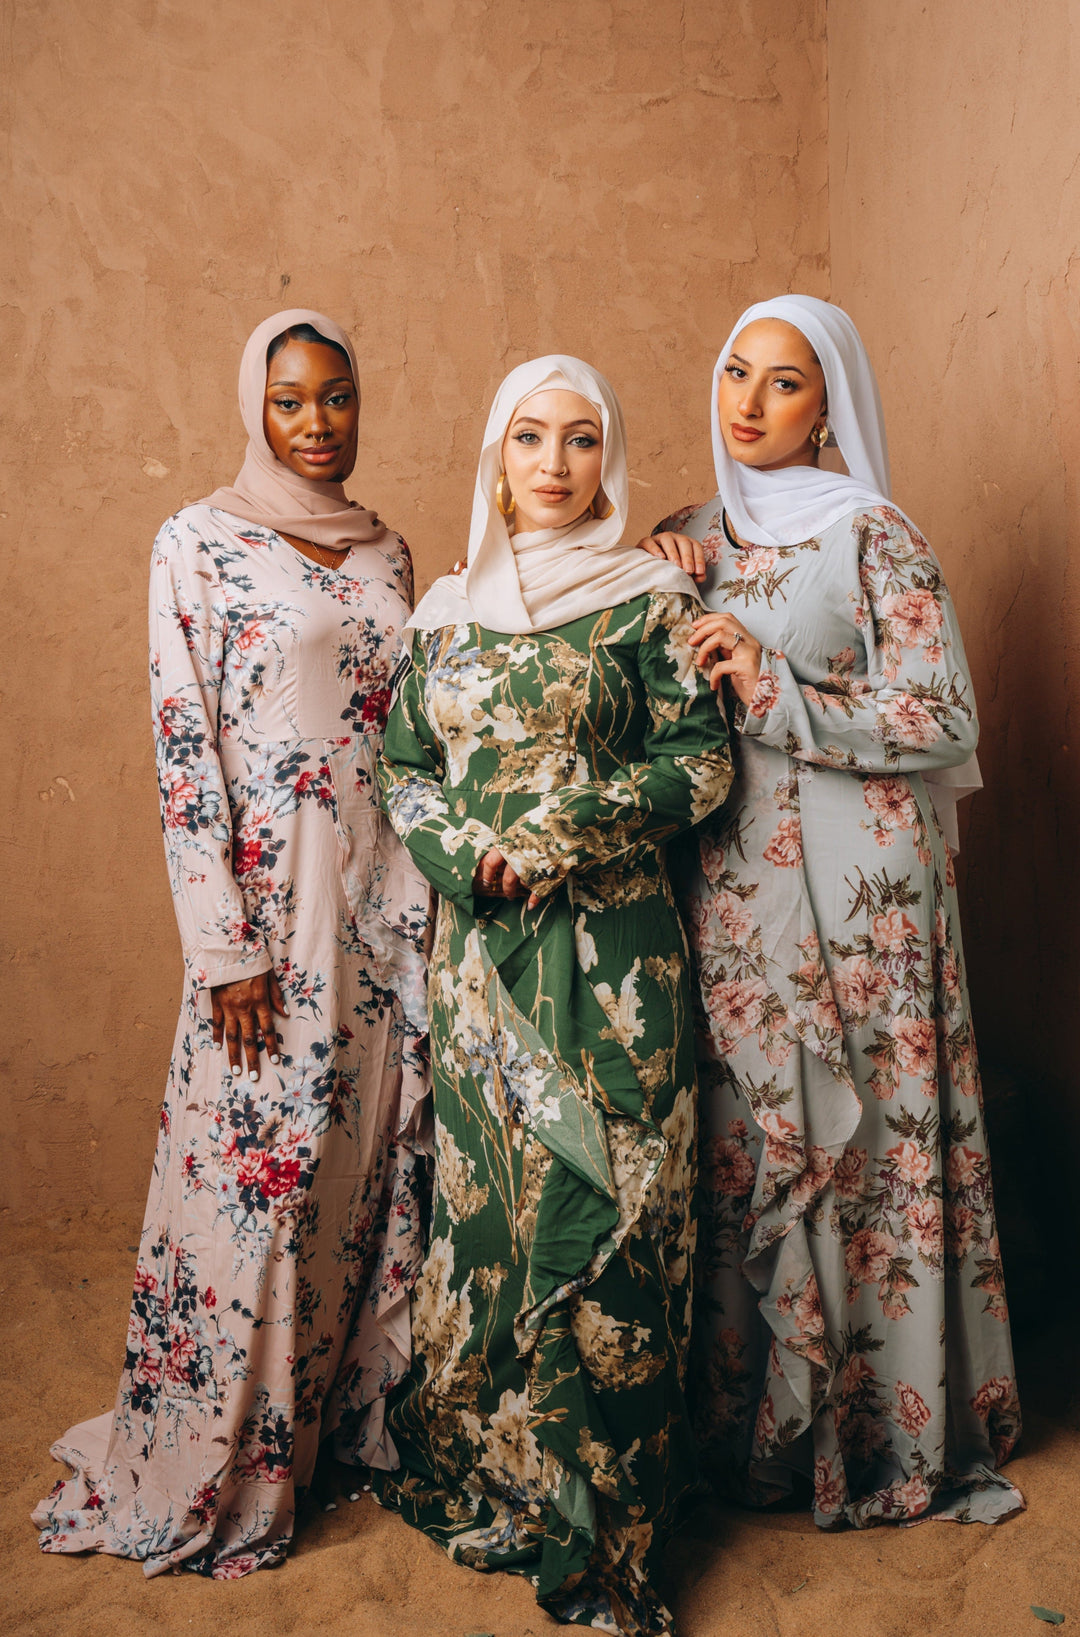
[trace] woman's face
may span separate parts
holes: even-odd
[[[548,389],[534,394],[519,405],[503,438],[502,457],[509,490],[516,502],[516,529],[527,532],[564,526],[584,516],[600,486],[603,454],[601,412],[584,397],[564,389]]]
[[[825,415],[825,383],[823,371],[807,339],[796,327],[778,319],[762,318],[746,326],[735,339],[720,379],[717,398],[721,433],[729,456],[740,463],[763,471],[816,463],[817,452],[809,434]]]
[[[359,408],[358,397],[346,360],[331,346],[290,339],[269,363],[263,417],[265,435],[274,454],[289,469],[305,477],[324,482],[341,481],[351,473],[356,459]]]

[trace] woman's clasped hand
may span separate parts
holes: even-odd
[[[761,645],[743,623],[729,610],[699,616],[694,622],[690,643],[698,649],[698,665],[708,670],[710,684],[714,690],[720,689],[725,676],[730,677],[733,690],[744,705],[749,705],[757,688],[761,664]],[[639,541],[640,549],[655,557],[661,557],[679,566],[699,584],[706,580],[708,570],[702,542],[680,534],[663,531]]]
[[[257,1081],[259,1077],[259,1050],[264,1049],[272,1066],[280,1063],[279,1045],[273,1016],[288,1017],[288,1010],[277,976],[272,972],[214,987],[211,991],[212,1034],[214,1049],[220,1052],[224,1045],[232,1076],[240,1076],[246,1063],[249,1081]]]

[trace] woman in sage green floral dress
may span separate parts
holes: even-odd
[[[692,1397],[707,1466],[729,1489],[760,1502],[789,1491],[795,1471],[812,1479],[816,1522],[824,1527],[932,1517],[998,1522],[1024,1505],[1018,1491],[998,1473],[1020,1427],[952,860],[943,830],[955,834],[955,796],[977,781],[975,703],[955,615],[938,563],[920,533],[888,500],[888,466],[877,386],[854,325],[839,309],[808,297],[784,297],[749,309],[718,359],[713,387],[713,439],[720,495],[661,523],[703,548],[709,609],[694,639],[735,691],[736,783],[722,820],[707,826],[687,911],[704,1015],[702,1078],[703,1212],[698,1255]],[[850,476],[820,469],[816,452],[831,426]]]
[[[726,730],[688,642],[699,603],[687,577],[620,544],[628,494],[620,411],[607,382],[576,360],[554,357],[519,367],[503,383],[490,416],[479,467],[466,581],[440,580],[414,615],[411,661],[391,715],[381,774],[388,813],[415,860],[441,895],[429,993],[438,1159],[431,1252],[413,1301],[414,1372],[389,1416],[403,1468],[378,1480],[379,1495],[463,1563],[529,1574],[543,1605],[560,1620],[636,1637],[673,1630],[657,1581],[658,1562],[679,1501],[695,1480],[695,1455],[683,1401],[694,1227],[695,1080],[684,941],[666,875],[662,843],[716,808],[731,782]],[[504,517],[516,507],[512,541]]]

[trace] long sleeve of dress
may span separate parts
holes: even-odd
[[[853,613],[867,656],[864,676],[852,647],[831,658],[829,674],[812,684],[798,678],[780,649],[764,647],[759,684],[747,708],[738,712],[742,732],[807,763],[872,773],[930,771],[966,762],[976,747],[978,727],[968,668],[953,606],[938,565],[926,542],[899,513],[883,507],[855,519],[862,598]]]
[[[232,828],[226,783],[218,753],[219,709],[227,605],[212,559],[195,532],[170,519],[155,540],[150,583],[150,660],[153,721],[164,839],[171,888],[187,968],[202,989],[266,972],[272,964],[261,935],[248,920],[243,895],[232,871]]]
[[[579,783],[545,794],[501,834],[498,844],[523,881],[542,898],[572,874],[585,875],[611,866],[640,845],[658,845],[703,819],[724,800],[732,780],[732,763],[725,725],[688,641],[699,605],[679,594],[659,593],[651,597],[637,650],[637,666],[648,712],[640,760],[624,764],[610,778]]]
[[[480,906],[472,891],[473,875],[482,856],[500,842],[496,832],[480,821],[454,814],[443,790],[446,768],[442,747],[432,727],[425,708],[427,664],[423,632],[414,632],[409,667],[399,686],[387,726],[378,775],[385,808],[395,830],[436,892],[475,914]]]

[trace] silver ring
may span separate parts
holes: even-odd
[[[743,639],[743,633],[740,631],[735,634],[731,644],[731,649],[733,652],[735,648]]]

